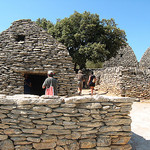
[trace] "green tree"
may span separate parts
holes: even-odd
[[[75,64],[75,69],[78,64],[80,68],[80,69],[85,68],[86,64],[87,61],[91,61],[95,63],[102,62],[111,58],[111,57],[116,55],[120,47],[126,44],[126,35],[124,31],[118,28],[116,23],[115,23],[114,19],[107,20],[105,19],[100,20],[99,15],[95,14],[90,14],[90,12],[86,12],[86,11],[82,14],[75,11],[73,15],[72,14],[69,18],[65,18],[61,20],[59,19],[55,25],[50,26],[47,30],[53,37],[66,46]],[[45,20],[44,22],[40,24],[44,24]],[[41,25],[44,26],[46,25]]]
[[[39,17],[36,21],[37,24],[44,29],[47,30],[52,27],[55,25],[51,22],[49,21],[48,21],[44,18],[40,19]]]

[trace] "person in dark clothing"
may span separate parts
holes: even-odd
[[[91,95],[93,95],[94,87],[95,87],[96,77],[97,76],[93,75],[93,71],[92,71],[90,76],[89,77],[88,83],[87,83],[89,86],[91,90]]]
[[[48,78],[46,78],[42,86],[43,90],[44,89],[46,88],[46,91],[45,93],[47,96],[46,92],[47,94],[47,89],[49,89],[51,86],[53,89],[53,93],[54,91],[53,95],[57,95],[57,80],[54,78],[53,77],[54,74],[53,71],[48,71],[47,75],[48,73]]]
[[[31,89],[32,85],[30,79],[29,80],[28,75],[23,76],[25,77],[24,84],[24,94],[31,94]]]
[[[83,75],[81,70],[80,69],[77,75],[78,85],[79,96],[80,94],[81,96],[83,85],[84,80],[85,82],[84,73]]]

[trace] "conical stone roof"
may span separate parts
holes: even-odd
[[[140,68],[146,69],[150,69],[150,46],[145,52],[141,59],[139,63]]]
[[[127,67],[136,67],[138,66],[138,62],[133,50],[132,49],[129,45],[128,45],[124,47],[119,50],[117,55],[115,56],[117,57],[112,57],[110,60],[106,61],[103,65],[104,69],[106,67],[116,67],[120,66]]]

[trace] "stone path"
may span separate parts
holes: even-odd
[[[133,148],[132,150],[150,150],[150,101],[149,103],[143,102],[134,102],[132,106],[132,110],[130,114],[130,115],[132,119],[131,129],[133,134],[131,140],[130,139],[130,144],[131,144]]]

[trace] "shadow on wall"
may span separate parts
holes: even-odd
[[[129,142],[130,145],[131,143],[132,149],[133,150],[149,150],[150,148],[150,140],[147,140],[142,137],[143,136],[138,135],[133,132],[132,131],[132,135],[131,138]]]

